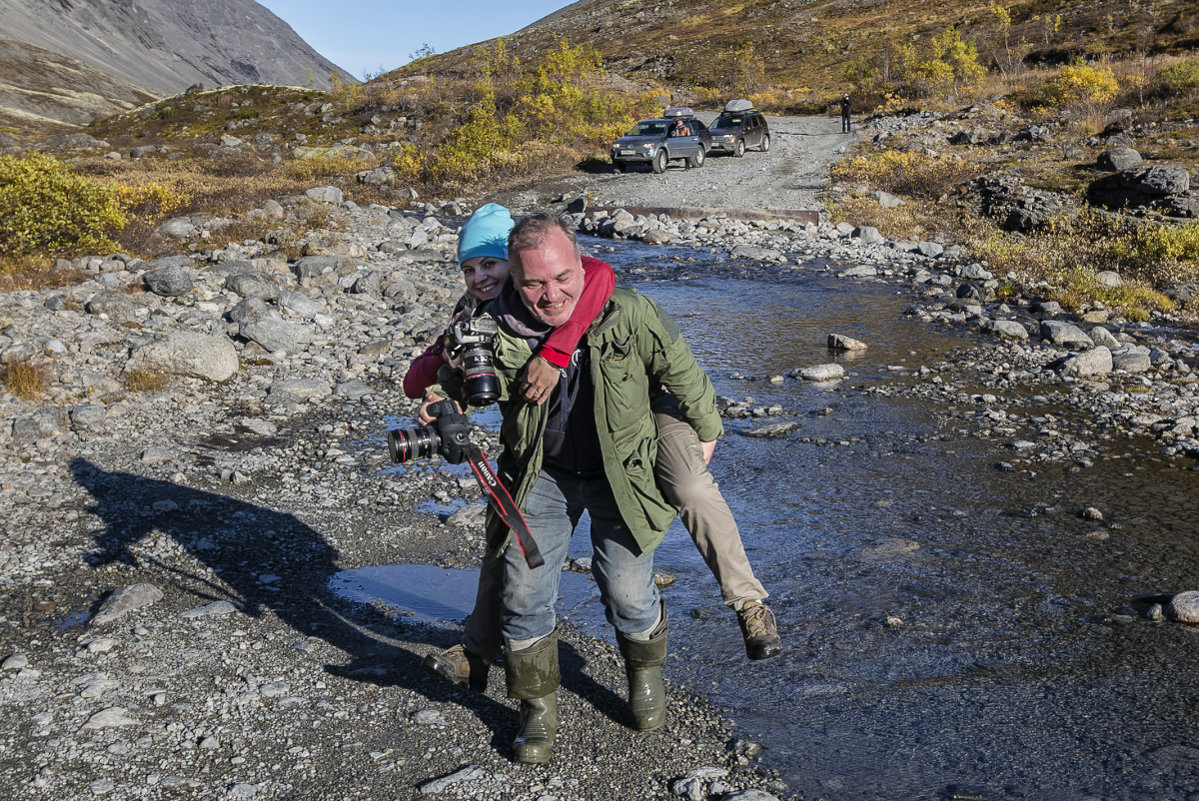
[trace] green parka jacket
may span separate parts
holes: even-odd
[[[657,488],[654,471],[657,454],[656,428],[649,399],[654,379],[677,398],[681,412],[703,441],[716,440],[723,432],[712,383],[700,367],[676,325],[656,302],[629,289],[617,289],[582,341],[589,350],[595,402],[595,422],[605,472],[624,521],[646,554],[658,545],[677,513]],[[495,348],[495,366],[500,385],[501,439],[503,450],[497,462],[499,476],[521,509],[542,467],[543,436],[548,420],[549,404],[529,404],[520,395],[516,378],[533,353],[525,339],[506,329],[502,322]],[[442,385],[431,390],[463,402],[461,371],[442,367]],[[508,532],[489,508],[487,532],[490,546],[497,549]]]

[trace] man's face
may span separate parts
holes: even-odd
[[[536,249],[511,254],[511,278],[521,297],[524,304],[536,319],[550,326],[557,327],[567,322],[573,313],[583,289],[584,275],[580,258],[565,233],[554,227]]]

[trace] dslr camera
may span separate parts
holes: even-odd
[[[460,359],[464,378],[464,395],[468,404],[477,407],[486,406],[499,399],[499,386],[493,362],[493,345],[498,329],[496,321],[489,316],[467,318],[453,323],[447,333],[445,348],[450,355]]]
[[[435,418],[430,426],[416,426],[388,431],[387,437],[390,456],[394,462],[401,463],[439,453],[450,463],[458,464],[466,460],[469,441],[470,424],[467,415],[460,413],[452,400],[442,400],[430,405],[427,411]]]

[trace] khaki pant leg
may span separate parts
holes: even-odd
[[[737,610],[747,601],[765,599],[768,594],[754,575],[744,548],[735,519],[705,463],[698,437],[691,426],[675,415],[664,410],[655,412],[658,434],[658,453],[655,470],[659,485],[666,499],[678,509],[682,522],[721,588],[724,603]]]

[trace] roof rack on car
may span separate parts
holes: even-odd
[[[727,102],[724,107],[724,112],[746,112],[751,111],[755,108],[751,100],[745,99],[735,99]]]
[[[663,115],[666,118],[675,118],[690,117],[694,115],[693,110],[689,107],[666,108]]]

